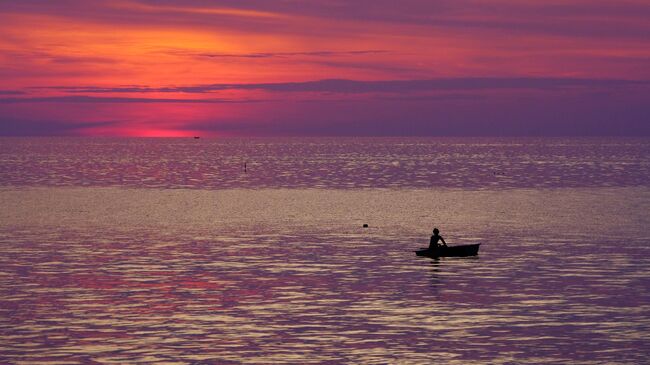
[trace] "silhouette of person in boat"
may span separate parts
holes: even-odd
[[[431,237],[430,241],[429,250],[434,250],[439,248],[440,247],[447,247],[446,243],[443,237],[439,235],[439,230],[436,228],[433,229],[433,234]],[[440,246],[437,241],[441,241],[442,243]]]

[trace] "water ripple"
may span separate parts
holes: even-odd
[[[417,188],[442,187],[495,189],[514,188],[599,187],[647,186],[650,179],[650,140],[625,138],[540,139],[528,138],[365,138],[320,138],[200,139],[25,138],[0,138],[0,185],[7,186],[117,186],[127,187],[216,189],[233,188]]]
[[[208,236],[200,233],[173,238],[156,231],[124,232],[103,232],[100,239],[90,232],[71,231],[2,233],[0,263],[0,355],[17,363],[244,363],[384,363],[388,362],[429,363],[432,359],[449,364],[479,361],[501,364],[517,362],[558,363],[638,363],[647,358],[650,339],[649,250],[647,239],[627,237],[625,247],[591,243],[589,236],[575,235],[564,243],[589,248],[589,253],[575,257],[539,252],[537,243],[516,237],[505,239],[476,231],[478,237],[491,243],[478,258],[432,260],[413,256],[411,243],[395,244],[395,238],[356,233],[307,236],[297,234]],[[384,255],[369,254],[370,247]]]

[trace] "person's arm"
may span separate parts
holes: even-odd
[[[440,235],[440,239],[443,245],[446,246],[447,246],[445,241],[443,237],[441,236]]]

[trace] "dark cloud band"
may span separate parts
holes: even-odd
[[[491,78],[449,78],[418,80],[400,80],[366,81],[339,79],[330,79],[300,82],[262,83],[230,83],[184,86],[162,87],[133,86],[121,87],[97,87],[93,86],[63,87],[51,87],[58,90],[73,93],[207,93],[228,90],[261,90],[271,92],[317,92],[340,93],[399,93],[413,91],[485,90],[496,89],[521,89],[554,90],[570,88],[618,88],[650,85],[650,81],[640,80],[561,78],[505,78],[493,77]]]

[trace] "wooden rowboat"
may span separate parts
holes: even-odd
[[[439,248],[433,250],[425,249],[414,251],[417,256],[436,257],[458,257],[475,256],[478,254],[480,243],[472,244],[442,247],[437,247]]]

